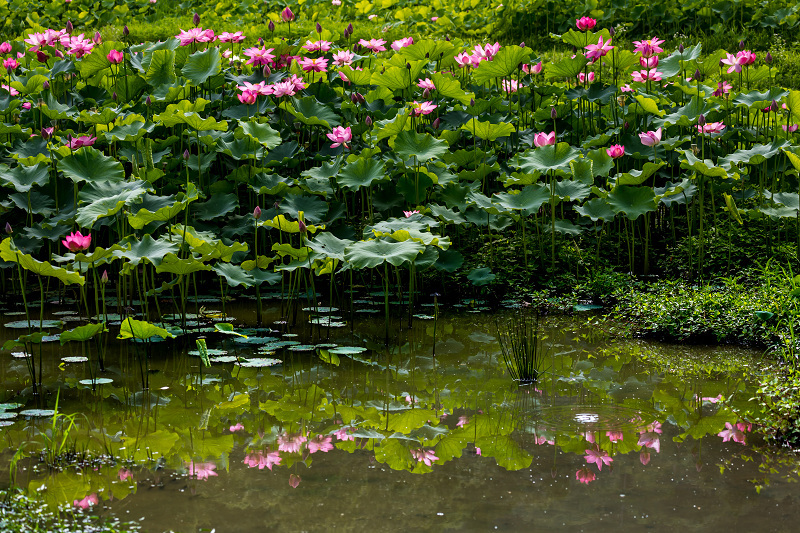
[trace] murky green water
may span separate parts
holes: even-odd
[[[261,362],[219,362],[201,370],[193,341],[143,344],[108,342],[104,377],[112,381],[93,387],[78,382],[90,378],[89,363],[61,362],[84,353],[79,343],[43,343],[44,395],[39,405],[29,394],[30,380],[25,361],[2,352],[3,401],[25,403],[7,414],[37,407],[53,409],[59,383],[59,412],[77,413],[65,446],[78,452],[80,468],[64,460],[62,469],[49,469],[35,452],[45,442],[57,453],[66,420],[52,432],[52,419],[10,415],[0,434],[6,448],[3,473],[19,448],[34,456],[20,459],[15,483],[41,493],[49,502],[70,504],[96,494],[95,512],[140,520],[146,531],[429,531],[542,530],[595,531],[684,529],[710,531],[737,529],[795,531],[800,517],[793,459],[765,450],[751,430],[753,387],[743,379],[757,370],[756,354],[732,348],[680,348],[636,341],[611,341],[581,320],[546,319],[547,374],[534,386],[519,387],[508,378],[498,345],[495,320],[507,321],[508,310],[494,315],[465,308],[443,312],[439,320],[415,320],[411,330],[395,318],[390,348],[383,346],[383,317],[378,313],[342,317],[345,328],[309,327],[303,315],[287,337],[280,330],[248,332],[248,339],[209,333],[205,337],[212,356],[257,359]],[[229,306],[235,316],[253,320],[250,308]],[[3,328],[4,340],[20,332]],[[277,319],[277,307],[266,312]],[[149,352],[148,370],[141,364]],[[21,318],[5,315],[4,323]]]

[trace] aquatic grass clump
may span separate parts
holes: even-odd
[[[528,308],[523,307],[516,310],[510,317],[509,321],[502,324],[496,318],[496,327],[500,346],[507,369],[513,379],[521,384],[529,384],[537,382],[542,372],[542,365],[547,352],[543,345],[538,312],[532,311]]]

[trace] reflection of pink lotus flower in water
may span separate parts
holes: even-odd
[[[576,479],[580,482],[586,484],[590,483],[596,479],[596,474],[590,470],[586,467],[581,467],[576,473]]]
[[[646,466],[650,461],[651,456],[649,452],[645,451],[641,451],[640,454],[640,460],[641,464]]]
[[[435,455],[434,450],[427,450],[423,448],[419,448],[415,449],[411,449],[410,452],[412,456],[419,462],[423,462],[428,466],[432,466],[432,463],[439,459]]]
[[[72,252],[84,251],[84,250],[88,249],[91,243],[91,235],[84,236],[79,230],[66,236],[64,240],[62,240],[62,244]]]
[[[278,437],[278,449],[283,452],[292,453],[297,453],[301,451],[303,443],[307,442],[307,437],[301,434],[295,434],[291,435],[282,435]]]
[[[73,506],[78,507],[82,509],[87,509],[95,505],[99,504],[98,494],[94,493],[89,495],[80,500],[73,500]]]
[[[244,428],[243,424],[239,423],[236,424],[229,427],[230,432],[234,432],[239,431],[244,429]],[[260,208],[256,208],[259,209],[259,215],[260,213]]]
[[[644,432],[640,434],[640,436],[637,445],[642,446],[653,449],[658,453],[660,453],[660,440],[658,434],[654,432]]]
[[[717,395],[719,396],[713,397],[702,397],[700,398],[702,402],[708,402],[714,404],[715,404],[723,400],[723,398],[722,394]]]
[[[584,433],[584,436],[587,442],[591,444],[595,444],[596,441],[595,436],[593,432],[588,431]]]
[[[542,435],[540,436],[536,436],[535,439],[535,443],[538,445],[542,445],[546,444],[551,445],[555,445],[555,441],[552,439],[548,439],[546,436]]]
[[[297,488],[297,486],[299,486],[301,480],[300,476],[299,476],[295,474],[291,474],[289,478],[289,483],[292,488]]]
[[[332,440],[332,436],[317,435],[308,441],[308,450],[310,454],[316,453],[318,451],[327,452],[333,449],[334,447],[331,442]]]
[[[212,462],[205,462],[195,463],[192,461],[186,464],[186,468],[188,469],[188,473],[191,477],[195,477],[199,480],[204,480],[209,478],[209,476],[217,476],[218,474],[214,471],[216,468],[216,464]]]
[[[351,426],[346,428],[342,428],[338,430],[333,434],[338,440],[343,441],[353,441],[354,437],[351,433],[355,430]]]
[[[119,469],[118,473],[118,477],[120,481],[132,480],[132,472],[128,469],[123,467]]]
[[[244,464],[251,468],[257,468],[262,471],[265,467],[272,471],[272,467],[281,463],[281,458],[278,451],[266,453],[262,451],[259,451],[245,455]]]
[[[624,437],[624,436],[623,432],[617,431],[608,431],[607,430],[606,435],[612,443],[613,442],[619,442],[623,441]]]
[[[723,438],[723,442],[727,442],[730,440],[741,444],[745,444],[745,433],[743,430],[747,430],[747,426],[742,423],[737,423],[735,427],[730,422],[726,422],[725,425],[726,429],[717,434]]]
[[[609,465],[613,462],[613,458],[609,456],[608,452],[604,450],[596,449],[586,449],[585,451],[587,455],[585,457],[586,461],[590,464],[595,463],[601,472],[603,464]]]
[[[460,416],[456,424],[456,427],[462,427],[468,423],[469,423],[469,417],[467,416]]]

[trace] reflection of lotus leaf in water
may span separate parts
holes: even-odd
[[[250,359],[244,360],[239,360],[236,364],[242,367],[247,368],[258,368],[274,366],[282,363],[282,361],[277,359],[267,358],[254,358]]]
[[[655,413],[645,414],[640,410],[618,405],[606,404],[595,405],[576,404],[572,405],[561,405],[534,407],[528,414],[530,421],[536,428],[557,431],[580,433],[587,431],[637,431],[645,427],[655,419]]]
[[[15,358],[19,359],[23,359],[31,357],[31,354],[24,352],[12,352],[12,357]]]
[[[436,347],[436,354],[454,354],[459,353],[463,351],[465,347],[462,343],[451,338],[449,338],[443,341],[437,342]]]
[[[162,406],[167,405],[172,399],[162,395],[158,395],[144,391],[140,391],[129,395],[129,399],[130,403],[135,406],[140,406],[147,405],[152,408],[157,405]]]
[[[419,314],[414,314],[413,317],[422,320],[431,320],[435,319],[435,317],[431,315]]]

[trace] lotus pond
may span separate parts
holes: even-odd
[[[520,311],[508,309],[490,312],[474,299],[448,306],[424,302],[409,328],[406,316],[392,315],[390,344],[384,344],[383,298],[366,293],[352,309],[319,308],[300,312],[293,327],[281,320],[280,300],[267,300],[262,311],[268,319],[260,329],[243,327],[256,316],[253,303],[242,299],[227,304],[227,318],[217,311],[213,297],[199,297],[207,307],[186,325],[203,333],[211,365],[204,367],[196,347],[175,339],[137,343],[109,341],[101,371],[96,357],[77,343],[42,342],[30,358],[19,353],[1,358],[3,466],[17,484],[53,505],[92,507],[91,512],[139,521],[144,531],[232,531],[360,529],[436,531],[566,527],[599,531],[628,527],[698,527],[711,531],[733,521],[758,529],[767,519],[775,531],[790,530],[797,521],[795,460],[764,447],[750,422],[758,416],[750,378],[769,369],[757,353],[734,348],[682,347],[610,338],[584,318],[543,318],[540,324],[545,372],[535,385],[520,386],[509,378],[498,341],[498,326]],[[45,319],[57,324],[76,320],[75,305],[46,304]],[[19,311],[6,307],[2,336],[14,339]],[[25,361],[33,360],[43,384],[35,396]],[[215,331],[213,323],[231,324],[242,337]]]

